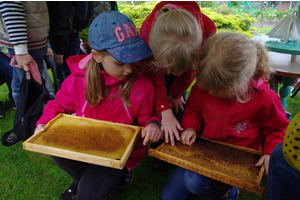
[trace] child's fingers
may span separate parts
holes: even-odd
[[[141,133],[141,137],[144,138],[146,134],[147,130],[146,132],[146,129],[143,129]]]
[[[183,131],[184,130],[180,124],[179,121],[176,127],[178,130]]]
[[[44,131],[44,126],[46,125],[42,124],[39,124],[35,130],[34,134],[38,133],[36,132]]]
[[[145,147],[148,143],[149,139],[150,135],[149,137],[150,134],[146,134],[144,140],[143,139],[143,144]]]
[[[170,141],[172,146],[176,145],[175,144],[175,140],[174,136],[172,132],[169,132]],[[176,135],[175,134],[175,136],[176,136]]]
[[[263,157],[261,157],[255,165],[257,167],[261,166],[263,163]]]
[[[191,145],[195,142],[196,138],[196,135],[192,135],[191,139],[189,141],[189,145]]]
[[[174,139],[175,140],[175,138],[177,139],[176,140],[180,141],[178,140],[180,140],[180,135],[177,128],[175,128],[175,130],[174,128],[170,134],[172,134],[173,137]],[[178,127],[178,125],[181,127],[179,123],[175,126]],[[174,135],[175,137],[174,138]]]

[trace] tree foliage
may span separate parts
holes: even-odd
[[[143,22],[146,18],[151,12],[155,6],[159,2],[155,1],[150,1],[142,4],[134,5],[126,4],[122,4],[118,3],[119,11],[129,17],[135,24],[139,32],[141,26]]]
[[[253,37],[254,28],[252,26],[256,21],[256,19],[247,14],[240,14],[242,15],[234,14],[224,14],[227,9],[223,6],[215,8],[201,7],[201,11],[211,19],[213,20],[217,27],[217,32],[230,31],[239,32],[249,37]],[[130,18],[135,24],[139,32],[141,26],[143,22],[146,18],[152,11],[155,6],[159,2],[155,1],[141,3],[137,5],[133,5],[128,3],[118,3],[119,11],[124,14]]]

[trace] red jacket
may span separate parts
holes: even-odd
[[[211,95],[206,90],[200,90],[196,84],[193,87],[187,101],[187,105],[181,123],[184,129],[193,128],[205,138],[217,140],[254,149],[258,150],[264,139],[263,153],[270,155],[276,145],[283,141],[285,132],[290,121],[286,117],[285,112],[282,106],[279,96],[264,83],[263,83],[254,88],[254,92],[252,92],[251,100],[245,103],[241,103],[235,100],[225,99],[220,99]]]
[[[149,79],[139,74],[137,76],[131,90],[129,99],[132,105],[125,107],[121,97],[114,99],[110,98],[119,91],[120,81],[108,75],[105,71],[101,71],[101,73],[106,85],[110,86],[110,96],[106,97],[96,106],[92,107],[86,103],[85,94],[86,86],[85,71],[82,69],[91,57],[91,53],[90,55],[84,55],[72,56],[67,59],[68,66],[70,66],[71,74],[63,83],[54,100],[48,102],[44,109],[43,114],[36,124],[46,124],[59,113],[76,113],[77,116],[84,116],[90,118],[125,124],[133,124],[136,122],[141,126],[146,126],[150,121],[154,120],[160,122],[158,115],[153,112],[154,106],[154,89]],[[147,147],[142,144],[142,139],[140,138],[132,151],[126,164],[127,169],[130,170],[139,165],[146,153]]]
[[[141,29],[140,34],[143,40],[149,45],[149,36],[153,25],[155,20],[155,13],[159,10],[166,4],[172,4],[179,5],[195,16],[201,27],[203,35],[203,44],[208,38],[216,33],[216,27],[213,21],[201,12],[199,5],[195,2],[189,1],[164,1],[159,3],[158,3],[143,23]],[[146,59],[142,66],[143,74],[148,77],[151,81],[155,89],[156,99],[156,108],[160,113],[173,107],[168,100],[166,88],[164,84],[165,80],[164,77],[164,73],[156,72],[154,67],[148,64],[155,58],[151,57],[150,59]],[[170,93],[173,98],[180,98],[186,90],[190,85],[194,79],[194,70],[189,70],[176,78],[171,88]]]

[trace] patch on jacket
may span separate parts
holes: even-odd
[[[238,134],[242,134],[240,133],[244,131],[247,129],[247,122],[240,122],[238,123],[237,123],[235,127],[232,129],[235,130]]]

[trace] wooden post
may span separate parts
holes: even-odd
[[[264,8],[267,13],[268,11],[266,7],[262,1],[261,3],[261,7],[263,7]]]
[[[282,3],[282,2],[281,0],[278,6],[278,12],[280,12]]]
[[[300,4],[299,2],[298,8],[296,22],[296,27],[298,34],[299,38],[298,38],[300,41],[300,12],[299,14],[300,10]]]

